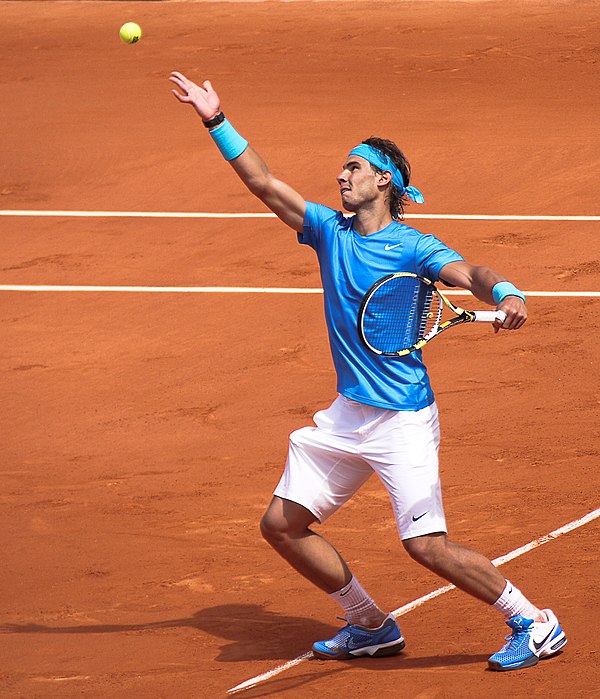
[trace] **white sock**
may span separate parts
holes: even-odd
[[[348,622],[372,628],[379,626],[382,612],[367,592],[362,587],[353,576],[348,584],[336,592],[330,594],[330,597],[336,601],[343,609]]]
[[[504,590],[498,599],[492,606],[503,614],[506,619],[519,615],[534,620],[540,616],[544,616],[538,608],[534,605],[511,583],[507,580]]]

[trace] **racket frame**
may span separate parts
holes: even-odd
[[[369,350],[379,355],[389,357],[402,357],[421,349],[432,339],[449,328],[463,323],[476,322],[504,322],[506,315],[503,311],[493,310],[473,311],[464,309],[454,304],[435,286],[434,282],[420,275],[410,272],[397,272],[386,275],[375,282],[363,297],[359,310],[357,326],[359,337]],[[433,296],[437,296],[442,303],[438,304],[437,316],[431,329],[420,339],[410,347],[393,352],[385,352],[377,349],[370,344],[365,335],[363,322],[365,313],[371,298],[378,289],[391,280],[400,277],[408,277],[417,279],[428,286]],[[440,323],[444,305],[457,316]]]

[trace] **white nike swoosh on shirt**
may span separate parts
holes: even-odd
[[[391,250],[398,247],[402,245],[402,243],[398,243],[400,244],[396,244],[392,245],[386,244],[384,249],[387,251]]]

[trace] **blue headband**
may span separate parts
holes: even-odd
[[[416,188],[412,186],[406,187],[401,173],[388,156],[381,151],[367,144],[362,143],[351,150],[350,155],[355,155],[363,158],[376,167],[383,171],[389,171],[392,175],[392,181],[398,188],[402,194],[405,194],[416,203],[424,204],[424,198],[421,192]]]

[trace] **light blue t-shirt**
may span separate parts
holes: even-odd
[[[448,263],[463,260],[461,256],[432,235],[425,235],[403,223],[393,222],[378,232],[365,236],[360,235],[353,229],[353,219],[345,217],[343,213],[318,204],[307,202],[303,230],[298,233],[299,242],[313,248],[317,253],[324,292],[324,307],[331,351],[337,375],[337,389],[339,393],[355,401],[388,409],[407,411],[421,410],[435,400],[420,350],[400,358],[383,357],[368,350],[360,340],[357,329],[357,318],[362,297],[377,280],[387,274],[400,271],[417,273],[433,281],[438,281],[440,269]]]

